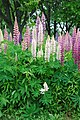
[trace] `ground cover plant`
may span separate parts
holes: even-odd
[[[15,18],[13,40],[11,34],[8,39],[8,33],[6,28],[5,26],[4,35],[4,41],[2,35],[2,31],[0,31],[1,37],[0,45],[1,49],[0,56],[0,115],[1,119],[14,119],[23,120],[43,119],[41,120],[48,119],[56,120],[59,119],[67,119],[68,117],[74,120],[75,119],[79,119],[80,115],[80,61],[80,55],[79,51],[80,47],[80,33],[78,30],[76,33],[76,29],[75,27],[71,38],[68,32],[64,35],[58,37],[58,41],[55,41],[53,36],[50,40],[50,37],[46,35],[44,22],[41,22],[39,16],[37,19],[36,25],[37,27],[32,30],[32,37],[30,37],[30,31],[28,26],[22,42],[20,39],[20,35],[18,27],[17,18]],[[78,117],[74,117],[74,115],[76,116]]]

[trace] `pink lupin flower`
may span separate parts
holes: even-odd
[[[23,40],[21,44],[22,45],[22,49],[24,52],[27,48],[27,43]]]
[[[74,45],[74,63],[77,64],[78,64],[78,41],[77,39]]]
[[[69,51],[70,49],[70,36],[68,32],[66,32],[65,39],[65,41],[64,46],[66,51]]]
[[[24,36],[24,40],[27,44],[27,48],[29,48],[30,44],[30,32],[29,25],[27,28]]]
[[[37,16],[36,23],[36,34],[38,40],[38,34],[39,30],[40,18],[41,17]]]
[[[8,33],[6,28],[6,24],[5,26],[4,33],[4,40],[8,40]]]
[[[19,36],[20,34],[17,21],[17,17],[15,17],[15,21],[14,26],[13,36],[14,44],[17,45],[19,44]]]
[[[76,28],[75,26],[73,31],[72,38],[72,55],[74,59],[74,46],[76,39]]]
[[[41,20],[39,26],[38,39],[38,46],[41,46],[43,43],[44,36],[43,33],[43,28]]]
[[[43,28],[43,33],[45,33],[46,29],[46,22],[45,24],[46,19],[44,13],[42,13],[42,17],[41,17]]]

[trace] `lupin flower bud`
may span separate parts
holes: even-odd
[[[5,26],[4,33],[4,40],[8,40],[8,33],[6,28],[6,24]]]
[[[33,58],[36,58],[36,41],[37,40],[33,39],[32,40],[31,50]]]
[[[48,38],[46,42],[45,49],[45,60],[49,62],[50,58],[50,48],[51,50],[50,45],[50,37],[48,35]]]
[[[43,34],[45,34],[46,28],[46,22],[45,24],[46,19],[44,13],[42,13],[42,17],[41,17],[43,28]]]
[[[43,43],[43,36],[44,38],[43,32],[43,28],[41,20],[39,26],[38,39],[38,46],[41,46]]]
[[[12,41],[12,34],[10,32],[9,40]]]
[[[15,16],[15,20],[14,27],[13,36],[14,44],[17,45],[19,44],[19,36],[20,34],[17,21],[17,18]]]

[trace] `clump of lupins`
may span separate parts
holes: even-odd
[[[76,31],[76,28],[74,28],[72,35],[72,37],[67,31],[65,35],[62,35],[58,36],[57,34],[57,38],[56,38],[54,39],[54,36],[52,36],[51,41],[49,35],[46,41],[45,48],[44,47],[44,36],[45,36],[44,34],[46,29],[45,26],[46,26],[45,21],[45,17],[43,13],[42,14],[41,21],[38,15],[36,22],[36,26],[33,29],[31,33],[29,28],[28,26],[24,35],[23,41],[22,42],[20,38],[20,34],[17,21],[17,19],[15,16],[15,20],[13,34],[13,40],[15,45],[18,45],[21,41],[22,48],[22,50],[25,50],[29,48],[30,47],[31,47],[31,51],[33,58],[40,57],[44,57],[42,58],[46,60],[44,61],[50,61],[50,55],[53,56],[54,59],[52,60],[55,60],[54,56],[55,57],[56,55],[56,59],[60,61],[63,66],[64,64],[64,56],[65,58],[64,54],[66,50],[66,52],[72,50],[72,54],[74,61],[74,63],[78,65],[78,69],[80,70],[80,30]],[[1,42],[3,41],[3,35],[1,29],[0,30],[0,52],[1,50],[1,46],[5,47],[4,48],[4,53],[6,53],[7,48],[6,44],[3,44],[2,46]],[[12,35],[10,32],[9,36],[6,28],[5,26],[4,33],[4,39],[7,40],[12,41]],[[55,40],[56,39],[56,42]]]
[[[13,36],[14,44],[17,45],[19,44],[19,36],[20,34],[18,25],[17,18],[18,17],[15,17],[15,21],[14,25]]]

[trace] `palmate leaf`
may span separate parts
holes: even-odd
[[[27,105],[26,108],[26,109],[22,115],[23,117],[28,118],[32,117],[34,115],[38,112],[39,112],[40,109],[34,104],[29,105],[31,106]]]
[[[8,102],[9,104],[9,101],[2,95],[0,95],[0,103],[2,107],[4,105],[5,107]]]
[[[73,95],[71,98],[74,103],[74,107],[76,107],[78,105],[80,109],[80,96],[78,95]]]

